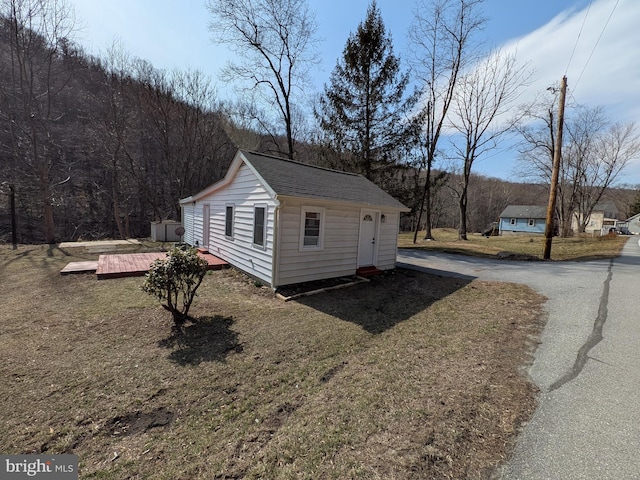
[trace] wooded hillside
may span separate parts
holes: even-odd
[[[58,30],[48,28],[31,18],[0,18],[0,242],[11,241],[9,194],[11,185],[15,191],[18,240],[21,244],[86,239],[144,237],[150,234],[150,221],[180,217],[179,200],[222,178],[238,147],[273,153],[278,150],[273,138],[236,126],[224,105],[219,102],[209,81],[198,72],[164,72],[141,60],[129,59],[125,53],[113,49],[102,60],[86,55],[69,38],[62,22],[52,22]],[[515,183],[472,175],[468,195],[468,228],[470,232],[483,230],[509,204],[546,204],[547,186]],[[403,159],[399,150],[394,162],[395,173],[386,176],[382,186],[411,208],[420,204],[422,172]],[[436,171],[432,205],[432,227],[457,227],[459,220],[455,187],[461,180],[454,174],[438,176]],[[295,159],[334,168],[334,154],[308,140],[296,142]],[[621,190],[614,198],[623,217],[634,197],[634,192]],[[418,216],[415,210],[403,218],[402,229],[414,229]]]
[[[197,73],[164,73],[139,60],[119,70],[116,56],[106,61],[88,57],[69,42],[54,42],[42,34],[0,18],[0,181],[3,193],[8,193],[8,184],[15,187],[19,241],[27,243],[66,240],[149,236],[149,221],[179,217],[178,200],[219,179],[224,173],[236,149],[225,130],[225,116],[218,110],[210,85]],[[3,195],[0,212],[0,238],[6,241],[9,229],[8,202]]]

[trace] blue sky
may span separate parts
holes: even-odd
[[[602,106],[612,119],[627,122],[640,120],[640,0],[485,0],[484,11],[489,21],[483,33],[487,46],[516,51],[520,62],[529,62],[534,70],[533,83],[522,96],[522,101],[528,100],[552,85],[557,85],[564,74],[568,77],[569,101],[594,106]],[[218,82],[217,74],[228,58],[225,46],[211,44],[208,28],[209,14],[202,0],[67,0],[75,9],[79,28],[77,40],[89,53],[100,54],[117,38],[131,55],[148,60],[157,68],[197,69],[209,75],[223,97],[226,91]],[[319,91],[328,78],[342,51],[349,35],[365,17],[369,0],[309,0],[310,7],[315,11],[321,38],[321,63],[314,73],[314,81]],[[402,58],[406,42],[406,32],[411,22],[414,9],[414,0],[376,0],[387,28],[393,36],[395,52]],[[479,161],[473,168],[478,173],[516,181],[514,153],[505,150]],[[627,167],[622,183],[640,184],[640,159]]]

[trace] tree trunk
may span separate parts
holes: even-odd
[[[120,208],[118,202],[118,193],[116,185],[117,179],[117,175],[114,173],[112,180],[112,194],[113,210],[114,220],[118,229],[118,233],[121,239],[127,239],[125,232],[122,221],[120,217]]]
[[[40,179],[41,185],[40,185],[43,209],[43,221],[44,239],[46,244],[52,244],[56,243],[55,232],[55,228],[53,206],[51,202],[51,192],[49,184],[49,180],[47,175],[41,175]]]
[[[459,221],[459,231],[458,240],[468,240],[467,235],[467,214],[466,216],[467,208],[467,190],[468,189],[464,188],[459,200],[459,212],[460,216]]]
[[[432,233],[432,229],[431,220],[432,216],[431,201],[431,191],[430,166],[428,169],[429,173],[427,178],[426,191],[426,211],[425,234],[424,240],[434,240]]]
[[[418,216],[415,227],[413,242],[415,245],[417,242],[417,236],[420,229],[422,218],[422,213],[425,208],[425,201],[426,203],[426,211],[425,240],[433,240],[431,229],[431,191],[430,187],[431,181],[431,163],[427,161],[426,179],[418,210]]]

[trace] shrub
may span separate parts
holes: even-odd
[[[156,297],[162,302],[167,302],[162,306],[172,313],[175,326],[180,328],[189,317],[188,313],[192,302],[207,270],[207,261],[199,256],[195,248],[182,249],[174,248],[168,252],[166,259],[155,260],[145,278],[141,289],[151,295]]]

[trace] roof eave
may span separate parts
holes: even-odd
[[[359,208],[366,208],[382,210],[390,210],[400,212],[410,212],[411,209],[401,204],[397,206],[376,204],[360,202],[355,202],[344,200],[325,198],[303,196],[287,195],[279,194],[276,198],[286,201],[287,199],[291,199],[299,201],[308,201],[322,203],[328,203],[334,205],[358,207]]]

